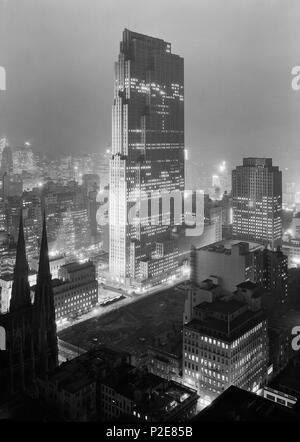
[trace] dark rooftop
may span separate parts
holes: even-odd
[[[161,336],[159,336],[157,340],[154,344],[149,346],[149,349],[153,350],[166,356],[174,356],[178,358],[182,358],[182,330],[175,334],[173,332],[169,337],[165,334]]]
[[[255,394],[238,388],[234,386],[231,386],[208,406],[191,420],[195,422],[218,422],[241,421],[260,421],[267,422],[290,421],[299,421],[299,416],[294,411]]]
[[[213,312],[226,314],[229,315],[237,311],[246,307],[246,304],[243,302],[231,299],[231,300],[226,301],[222,300],[218,300],[213,302],[203,302],[194,307],[195,310],[201,310]]]
[[[237,285],[238,288],[241,288],[250,290],[254,290],[258,288],[259,288],[258,284],[255,283],[251,281],[245,281]]]
[[[61,266],[62,269],[66,269],[69,272],[74,272],[86,268],[90,267],[94,265],[91,261],[86,261],[88,262],[82,263],[74,262]]]
[[[0,276],[0,279],[7,281],[12,281],[14,278],[14,274],[12,273],[7,273],[9,274],[4,274]],[[28,274],[29,276],[36,275],[37,273],[37,272],[33,270],[29,270]]]
[[[194,319],[184,326],[186,328],[207,334],[217,338],[222,336],[227,342],[231,342],[238,338],[243,331],[247,331],[250,327],[253,327],[263,320],[265,317],[262,312],[253,312],[248,310],[229,321],[220,319],[212,317],[208,317],[203,320]]]
[[[114,364],[118,364],[125,360],[129,360],[129,355],[124,352],[117,351],[111,348],[100,345],[94,349],[60,365],[50,376],[49,381],[61,388],[71,393],[77,392],[85,386],[95,382],[97,376],[100,372],[102,370],[109,367],[111,371]]]
[[[196,391],[173,381],[168,381],[148,372],[136,368],[128,364],[123,364],[113,370],[102,383],[110,387],[118,393],[133,401],[137,404],[137,409],[147,414],[155,415],[162,419],[164,415],[175,410],[181,406],[181,404],[192,397],[196,400],[197,396]]]
[[[300,356],[298,353],[289,363],[271,383],[270,385],[271,387],[288,394],[295,395],[299,398],[300,403]]]

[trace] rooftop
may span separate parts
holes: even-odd
[[[159,336],[157,341],[152,345],[149,346],[149,349],[156,351],[163,354],[167,356],[173,356],[177,357],[177,358],[182,356],[182,330],[179,330],[181,331],[175,334],[173,333],[169,336],[165,334],[163,336]]]
[[[67,284],[69,283],[67,282],[66,282],[60,279],[56,278],[52,279],[51,282],[52,288],[53,288]],[[35,290],[36,289],[36,285],[32,285],[34,286],[31,286],[31,290]]]
[[[238,388],[234,386],[231,386],[217,398],[213,401],[211,405],[202,410],[197,416],[193,418],[193,421],[206,422],[218,422],[241,421],[262,421],[266,422],[291,421],[299,421],[299,416],[292,410],[255,394]]]
[[[292,394],[295,393],[298,397],[300,402],[300,356],[296,354],[296,357],[292,360],[290,362],[270,384],[271,387],[284,392]]]
[[[167,413],[175,411],[186,401],[193,397],[196,401],[196,391],[177,383],[173,381],[167,381],[153,374],[135,368],[127,364],[123,364],[115,369],[102,383],[109,386],[118,393],[135,402],[137,410],[144,413],[157,416],[161,419]]]
[[[75,358],[60,365],[49,378],[50,382],[55,384],[60,388],[69,392],[74,393],[80,390],[87,385],[95,382],[97,375],[99,371],[119,363],[123,360],[129,359],[129,357],[126,353],[114,350],[114,349],[103,346],[98,346],[98,347]]]
[[[1,280],[8,281],[13,281],[14,277],[14,274],[12,273],[7,273],[9,274],[5,274],[0,276],[0,280],[3,279]],[[28,276],[32,276],[37,274],[37,272],[33,270],[29,270],[28,275]]]
[[[237,285],[238,289],[239,288],[250,290],[254,290],[258,289],[259,285],[251,281],[245,281]]]
[[[218,319],[213,317],[209,317],[202,320],[194,319],[183,327],[200,332],[217,338],[221,337],[228,342],[232,342],[252,327],[253,327],[265,319],[265,317],[262,312],[255,313],[248,310],[238,316],[234,319],[229,321],[225,320]]]
[[[91,261],[86,261],[88,262],[82,263],[74,262],[61,266],[61,268],[66,270],[71,273],[71,272],[75,272],[79,270],[83,270],[83,269],[91,267],[94,265]]]
[[[235,300],[229,299],[231,300],[217,300],[213,302],[203,302],[194,307],[194,309],[199,311],[200,310],[211,312],[221,313],[226,315],[230,315],[244,308],[246,308],[247,305],[243,302]]]
[[[204,247],[200,247],[200,249],[202,249],[214,252],[227,254],[231,254],[231,250],[233,246],[241,245],[241,247],[245,247],[246,250],[248,245],[249,247],[249,252],[252,252],[256,250],[263,249],[262,245],[258,243],[246,241],[242,241],[238,239],[224,239],[224,240],[208,245]]]

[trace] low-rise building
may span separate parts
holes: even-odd
[[[99,419],[99,391],[100,379],[106,377],[114,367],[126,362],[130,362],[130,355],[102,346],[96,348],[60,365],[54,372],[49,375],[48,379],[39,380],[39,389],[40,399],[42,403],[47,405],[49,411],[54,410],[63,420],[70,421],[89,421]]]
[[[8,312],[10,304],[11,295],[14,276],[13,273],[11,273],[0,276],[0,313],[4,313]],[[30,271],[28,276],[28,280],[30,285],[35,285],[36,283],[36,279],[37,275],[36,271]],[[33,298],[33,294],[32,292],[32,296]]]
[[[193,420],[193,422],[215,422],[253,422],[257,421],[266,422],[272,422],[276,423],[281,422],[297,422],[299,419],[299,413],[280,404],[267,399],[251,392],[243,390],[234,386],[232,386],[213,401],[213,402],[210,406],[201,411]]]
[[[168,381],[152,374],[135,368],[128,364],[124,364],[110,372],[106,378],[101,381],[101,392],[100,396],[101,404],[101,415],[103,420],[108,421],[117,420],[122,418],[130,421],[136,419],[146,422],[183,422],[195,416],[198,396],[195,390],[180,384],[173,381]]]
[[[158,337],[153,345],[149,346],[148,351],[147,366],[148,372],[168,380],[172,380],[178,382],[182,382],[182,329],[178,333],[171,333],[164,337]]]
[[[296,353],[294,357],[287,365],[271,382],[268,387],[272,388],[279,392],[294,398],[295,403],[290,405],[297,408],[300,412],[300,355]]]
[[[95,273],[95,267],[92,262],[87,262],[82,264],[75,262],[61,266],[58,273],[60,278],[52,279],[52,284],[54,299],[56,318],[57,321],[67,318],[68,319],[74,318],[91,310],[98,303],[98,284]],[[32,287],[33,294],[36,287]]]
[[[51,256],[50,254],[49,258],[50,272],[52,276],[52,279],[55,279],[59,277],[59,271],[62,266],[66,264],[66,259],[64,255],[59,255]],[[38,267],[39,257],[35,256],[37,257],[33,257],[30,261],[30,267],[33,269],[37,271]]]

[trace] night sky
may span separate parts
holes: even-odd
[[[49,0],[0,0],[0,65],[5,66],[7,73],[7,93],[0,92],[0,134],[6,133],[12,146],[31,140],[34,151],[74,153],[104,150],[111,137],[111,107],[113,95],[113,64],[117,57],[124,27],[135,31],[161,38],[172,43],[172,51],[185,58],[185,102],[186,146],[191,149],[192,158],[198,161],[218,162],[226,159],[232,164],[240,163],[243,155],[271,156],[282,168],[300,164],[300,94],[291,89],[291,68],[300,64],[300,0],[294,0]]]

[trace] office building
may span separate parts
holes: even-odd
[[[33,172],[35,169],[34,155],[31,147],[27,144],[23,145],[25,146],[20,146],[15,148],[13,152],[13,165],[14,173],[18,174],[22,174],[24,170],[25,171],[29,171]]]
[[[183,59],[171,52],[171,45],[163,40],[136,33],[125,28],[118,59],[115,65],[114,101],[112,112],[112,157],[110,161],[110,184],[109,207],[110,227],[109,238],[110,242],[109,251],[110,272],[112,279],[122,284],[134,285],[134,281],[143,281],[146,272],[151,281],[151,273],[163,275],[173,271],[178,259],[176,250],[169,252],[170,260],[166,256],[156,257],[157,244],[170,240],[173,222],[170,208],[160,208],[159,219],[146,213],[139,212],[138,207],[145,205],[149,208],[150,198],[157,198],[160,192],[184,191],[184,89]],[[161,265],[157,263],[157,259],[161,260]],[[167,221],[168,215],[171,221]]]
[[[19,197],[22,196],[23,190],[23,183],[22,176],[17,174],[10,174],[6,172],[5,172],[2,178],[2,193],[4,198],[15,197],[15,196]]]
[[[14,282],[14,273],[7,273],[5,274],[0,276],[0,290],[1,288],[0,297],[0,313],[5,313],[9,311],[10,302],[11,298],[13,282]],[[32,286],[36,284],[37,275],[37,271],[28,270],[28,281],[30,286]],[[14,256],[14,261],[15,259],[15,254]]]
[[[61,266],[58,272],[58,278],[52,280],[52,286],[56,316],[56,320],[68,318],[70,319],[89,311],[98,303],[98,283],[96,279],[96,272],[95,267],[92,262],[80,263],[74,262]]]
[[[291,423],[299,420],[299,411],[289,409],[278,402],[272,401],[253,393],[241,389],[234,386],[232,386],[215,399],[211,405],[203,410],[194,417],[193,422],[205,423],[209,422],[213,424],[218,423],[223,424],[229,422],[265,422],[277,424],[280,422]]]
[[[281,303],[287,302],[288,292],[288,257],[279,249],[275,251],[266,249],[254,252],[254,280],[262,287],[273,295]]]
[[[100,395],[101,405],[101,415],[105,421],[109,421],[116,420],[122,417],[143,422],[183,422],[188,420],[194,416],[196,412],[198,395],[196,391],[191,388],[172,381],[168,381],[157,376],[135,368],[128,364],[123,364],[108,373],[106,378],[101,381],[101,391]]]
[[[191,280],[196,284],[200,284],[204,280],[213,276],[217,278],[220,285],[225,291],[232,292],[240,281],[250,280],[254,280],[253,263],[253,252],[263,247],[256,243],[241,242],[234,240],[225,240],[218,243],[212,244],[202,248],[193,250],[191,262]]]
[[[55,279],[59,277],[59,272],[60,268],[66,264],[66,259],[64,255],[57,255],[51,256],[51,253],[49,257],[50,272],[52,276],[52,279]],[[31,269],[37,271],[38,269],[38,262],[39,260],[37,256],[35,256],[29,261]],[[30,285],[34,285],[31,283],[30,281]]]
[[[184,383],[198,389],[200,396],[201,405],[206,406],[215,398],[232,385],[251,391],[256,391],[266,381],[268,364],[268,347],[267,320],[260,307],[260,301],[257,288],[252,286],[253,283],[246,282],[237,286],[237,291],[233,297],[226,299],[217,299],[210,302],[202,302],[194,307],[192,320],[183,327],[183,375]]]
[[[9,176],[13,174],[13,156],[11,148],[6,144],[5,145],[4,149],[3,147],[1,162],[1,171],[0,173],[2,178],[4,174],[7,174]]]
[[[125,362],[130,363],[130,356],[125,353],[101,346],[100,346],[75,358],[64,362],[49,375],[48,379],[40,380],[39,384],[40,400],[63,421],[90,421],[100,417],[100,402],[99,398],[100,388],[100,381],[116,366],[118,366]]]
[[[288,257],[288,268],[298,268],[300,265],[300,240],[297,240],[291,239],[282,243],[282,250],[284,254]]]
[[[282,237],[282,223],[281,219],[282,201],[282,174],[277,165],[273,166],[271,158],[243,158],[243,166],[238,166],[232,173],[232,192],[233,214],[233,236],[247,241],[255,241],[271,247],[273,249],[280,245]]]
[[[165,336],[160,336],[155,339],[152,345],[148,346],[147,365],[148,372],[168,380],[171,380],[182,383],[182,332],[174,329],[172,332],[168,332]]]
[[[232,293],[240,281],[255,280],[254,263],[254,252],[264,247],[256,243],[240,242],[237,240],[223,240],[223,241],[199,248],[192,247],[190,264],[191,268],[191,275],[190,282],[184,285],[183,289],[185,293],[185,300],[183,318],[184,324],[191,320],[193,313],[193,308],[201,302],[206,301],[210,302],[226,294]]]

